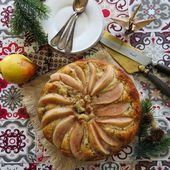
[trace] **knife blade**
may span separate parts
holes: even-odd
[[[148,57],[147,57],[139,50],[133,47],[129,44],[120,40],[113,36],[109,33],[105,31],[100,41],[104,46],[104,47],[109,54],[117,61],[117,63],[123,67],[125,71],[131,74],[137,72],[143,72],[157,87],[157,88],[161,90],[161,92],[170,97],[170,87],[155,75],[146,67],[150,64],[152,64],[152,59]],[[160,68],[162,68],[162,71],[167,73],[169,76],[169,73],[170,69],[161,65],[156,65]]]
[[[129,44],[123,41],[122,41],[115,37],[110,34],[109,32],[105,31],[104,31],[103,35],[100,41],[103,44],[117,52],[123,54],[125,56],[126,56],[131,59],[138,62],[139,63],[146,66],[147,65],[152,63],[152,58],[147,57],[139,50],[133,47]]]
[[[151,65],[169,76],[170,74],[170,68],[165,66],[161,64],[158,64],[152,63],[152,58],[145,56],[145,55],[142,51],[135,48],[129,44],[123,41],[122,41],[115,37],[110,34],[109,32],[105,31],[104,31],[103,35],[100,41],[101,43],[110,48],[118,53],[119,53],[145,66]],[[122,62],[122,57],[116,57],[115,55],[115,60],[117,60],[117,62]],[[128,67],[127,69],[125,68],[129,66],[124,65],[124,69],[129,73],[133,72],[131,69],[130,71]],[[129,60],[128,60],[129,62],[131,61]],[[121,63],[120,64],[121,66]],[[136,71],[137,73],[137,70]]]

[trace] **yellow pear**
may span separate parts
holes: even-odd
[[[37,66],[36,68],[36,66],[32,61],[23,55],[19,54],[12,54],[7,56],[1,61],[0,62],[0,71],[2,74],[3,78],[9,82],[18,84],[22,84],[26,82],[31,79],[31,77],[35,74]]]

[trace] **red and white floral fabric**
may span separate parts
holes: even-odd
[[[102,11],[104,16],[106,29],[111,33],[121,39],[127,41],[132,45],[137,48],[145,51],[148,55],[152,57],[153,61],[163,64],[170,67],[170,0],[96,0]],[[42,144],[36,132],[33,128],[26,110],[22,103],[22,97],[19,86],[6,82],[0,75],[0,156],[0,170],[52,170],[49,160],[50,155],[47,155],[45,147]],[[51,69],[62,66],[83,56],[78,56],[74,57],[70,56],[63,56],[56,52],[52,51],[51,58],[47,60],[47,55],[49,51],[44,50],[34,53],[38,50],[36,44],[24,43],[24,37],[20,36],[15,36],[10,33],[10,18],[14,10],[13,4],[14,0],[0,0],[0,60],[6,56],[13,53],[19,53],[24,54],[33,59],[37,64],[41,66],[41,73],[44,73]],[[146,79],[140,74],[136,74],[134,77],[142,99],[149,98],[153,104],[154,115],[158,123],[158,125],[170,135],[170,99],[160,93],[150,81]],[[120,16],[125,17],[129,15],[140,2],[142,7],[137,16],[141,19],[156,17],[156,21],[143,29],[133,34],[127,39],[123,36],[124,29],[110,19],[113,16]],[[130,170],[131,158],[134,148],[130,144],[117,156],[112,156],[107,159],[94,164],[83,167],[76,168],[76,170]],[[165,153],[161,153],[157,158],[152,158],[145,160],[138,160],[135,166],[136,170],[170,170],[170,151]],[[170,80],[163,74],[158,73],[162,80],[169,84]],[[98,50],[98,45],[86,53],[87,54],[92,54]]]

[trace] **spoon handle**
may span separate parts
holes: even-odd
[[[57,46],[58,49],[62,50],[66,48],[68,39],[69,39],[71,30],[72,28],[72,26],[74,23],[75,18],[77,14],[75,12],[69,23],[67,29],[66,27],[65,31],[60,39],[60,40]]]
[[[68,29],[69,24],[73,17],[74,17],[75,13],[73,14],[72,14],[65,24],[59,31],[52,39],[50,43],[51,43],[52,46],[57,46],[60,41],[63,36],[64,38],[64,33],[66,32],[65,29],[67,28]]]
[[[65,51],[66,53],[70,53],[72,50],[73,45],[74,31],[75,33],[74,29],[75,31],[76,21],[78,17],[78,16],[77,14],[75,18],[74,16],[74,18],[71,29],[70,34],[68,37],[67,43],[66,44]]]

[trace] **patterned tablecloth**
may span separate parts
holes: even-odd
[[[129,42],[135,47],[146,52],[152,57],[154,62],[158,62],[170,67],[170,0],[96,0],[102,10],[105,20],[106,29],[114,35]],[[22,103],[22,97],[19,85],[16,85],[7,83],[0,75],[0,156],[0,170],[52,170],[49,160],[50,155],[47,155],[46,150],[42,144],[32,126],[25,108]],[[42,60],[42,56],[47,56],[48,51],[44,50],[34,53],[37,49],[36,44],[32,44],[28,41],[24,43],[24,37],[15,37],[10,34],[10,24],[9,20],[13,12],[13,0],[0,0],[0,59],[4,58],[7,55],[14,53],[23,53],[30,57],[33,57],[39,65],[43,66],[41,71],[46,72],[51,69],[64,65],[80,56],[73,57],[69,56],[61,58],[61,54],[56,52],[52,52],[50,60]],[[137,84],[138,89],[142,98],[148,98],[152,100],[153,105],[154,115],[160,127],[170,134],[170,99],[160,93],[153,84],[142,76],[138,74],[134,76]],[[139,18],[157,17],[157,20],[141,30],[131,35],[127,41],[123,35],[124,30],[119,25],[109,20],[113,16],[126,16],[134,10],[138,3],[142,3],[142,7],[138,15]],[[75,170],[130,170],[130,157],[133,152],[133,148],[130,144],[117,156],[108,157],[108,159],[87,167],[80,167]],[[170,152],[167,151],[166,153],[162,153],[159,157],[146,160],[139,160],[136,165],[136,170],[170,170]],[[159,73],[159,75],[165,82],[170,83],[170,80],[164,75]],[[98,46],[90,50],[88,54],[94,53],[98,50]],[[28,40],[30,38],[26,36]]]

